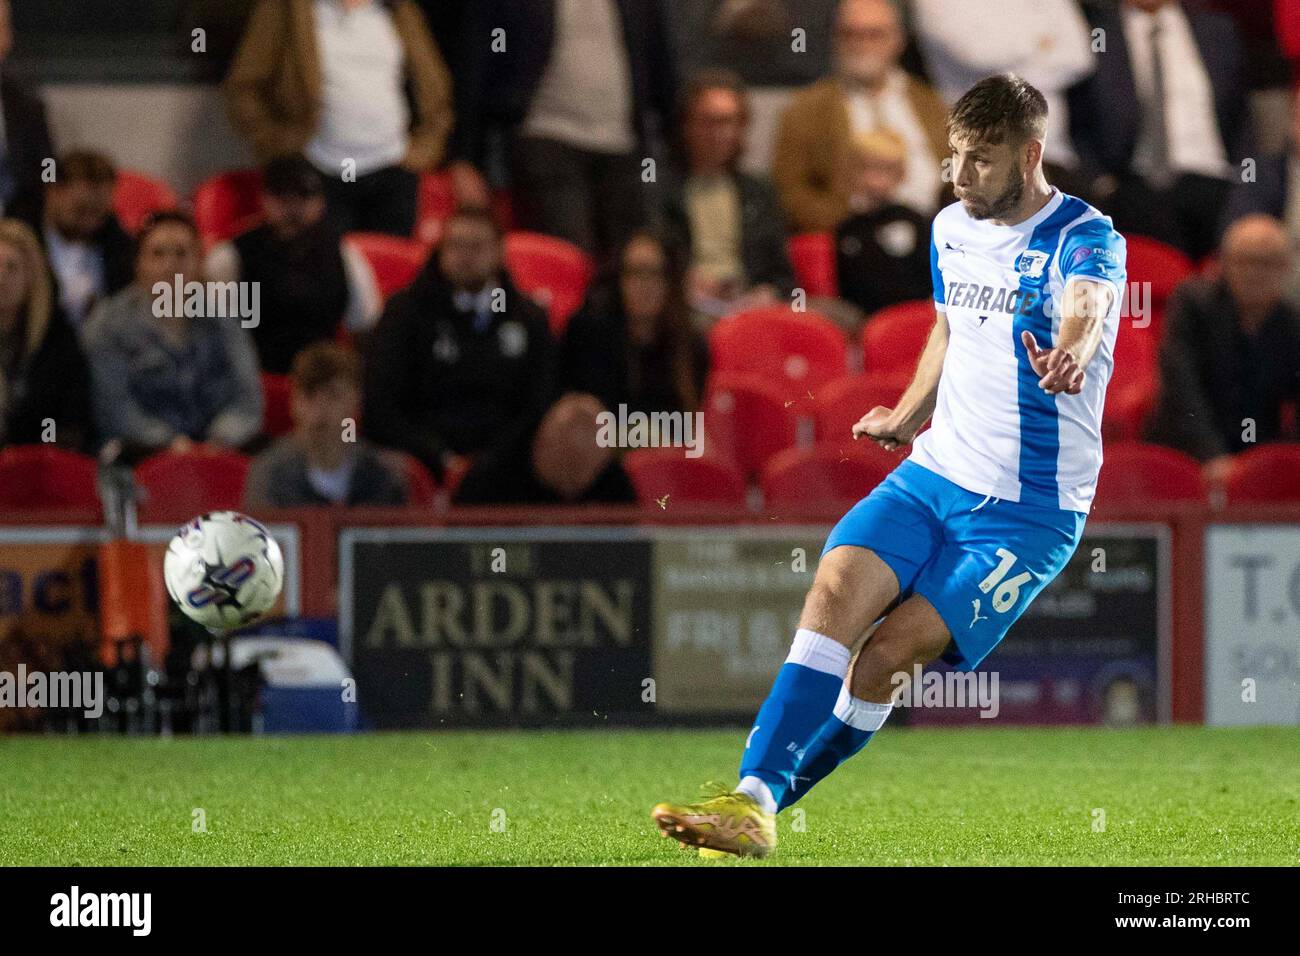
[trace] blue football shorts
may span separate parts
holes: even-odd
[[[1077,548],[1087,516],[1081,512],[1023,504],[975,494],[911,460],[905,460],[879,485],[847,512],[832,530],[821,554],[844,544],[869,548],[895,572],[900,586],[899,602],[919,593],[931,603],[947,625],[952,641],[941,658],[959,670],[972,671],[993,649],[1041,589],[1059,573]]]

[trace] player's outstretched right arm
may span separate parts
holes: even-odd
[[[911,382],[893,410],[879,405],[866,413],[852,428],[854,438],[869,437],[887,450],[894,450],[901,445],[909,444],[933,413],[949,338],[949,329],[945,312],[936,308],[936,321],[927,340]]]

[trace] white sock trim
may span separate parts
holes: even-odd
[[[767,812],[776,813],[777,805],[769,787],[760,777],[750,775],[743,778],[737,786],[737,791],[750,796]]]
[[[852,697],[846,685],[842,686],[833,711],[834,716],[854,729],[861,731],[876,731],[883,725],[893,708],[893,703],[881,704]]]
[[[826,636],[805,628],[799,628],[797,632],[785,663],[794,663],[841,678],[846,675],[851,657],[849,648]]]

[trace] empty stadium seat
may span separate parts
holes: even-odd
[[[193,198],[193,210],[196,227],[206,246],[232,238],[247,228],[261,211],[261,172],[255,169],[226,171],[202,182],[195,191]]]
[[[249,457],[232,451],[202,449],[185,453],[164,452],[153,455],[138,465],[135,471],[136,482],[145,495],[140,510],[141,520],[184,520],[190,516],[210,511],[240,508],[246,476],[251,461]]]
[[[851,438],[844,442],[824,442],[809,448],[788,449],[775,455],[764,469],[760,481],[766,505],[831,505],[845,507],[865,496],[889,474],[905,456],[900,452],[887,452],[868,440],[854,442]]]
[[[416,224],[413,238],[429,246],[435,246],[441,241],[444,225],[457,208],[457,202],[452,186],[451,175],[446,170],[434,172],[424,172],[420,174],[417,204]]]
[[[878,311],[868,318],[862,332],[863,365],[866,372],[891,376],[912,376],[936,319],[935,305],[931,299],[921,299],[897,304]]]
[[[381,294],[386,299],[410,284],[419,273],[429,255],[429,248],[419,241],[381,233],[351,232],[346,235],[345,241],[362,253],[373,270]]]
[[[704,403],[705,441],[706,455],[723,457],[735,462],[746,476],[756,474],[774,453],[796,444],[797,432],[796,415],[786,403],[780,391],[763,377],[748,373],[720,372],[710,377]]]
[[[1192,261],[1180,250],[1154,239],[1138,235],[1126,235],[1127,255],[1127,281],[1131,290],[1134,283],[1147,282],[1151,284],[1151,303],[1157,316],[1162,314],[1166,303],[1176,286],[1196,271]]]
[[[270,437],[278,437],[292,431],[293,423],[291,412],[291,382],[289,376],[265,372],[260,375],[264,402],[263,434]]]
[[[8,510],[37,510],[79,508],[100,510],[96,483],[97,464],[94,458],[50,445],[19,445],[0,449],[0,508]]]
[[[581,249],[561,239],[537,233],[518,231],[506,235],[504,253],[505,265],[515,286],[547,309],[552,332],[557,336],[562,334],[569,319],[582,303],[595,272],[594,262]]]
[[[1166,447],[1138,442],[1117,442],[1106,446],[1095,499],[1098,505],[1137,507],[1155,501],[1205,501],[1207,493],[1199,462],[1185,453]]]
[[[789,237],[787,248],[797,285],[806,291],[808,296],[836,297],[839,293],[836,266],[834,235],[830,233],[809,233]]]
[[[1153,409],[1159,392],[1160,380],[1158,361],[1158,338],[1154,328],[1137,329],[1122,321],[1115,345],[1114,368],[1108,385],[1102,424],[1103,438],[1109,441],[1136,441],[1140,439],[1145,421]]]
[[[412,455],[394,450],[385,452],[395,457],[400,461],[407,488],[408,504],[416,507],[429,508],[434,506],[437,489],[436,483],[422,463]]]
[[[147,216],[154,212],[177,209],[179,205],[177,194],[164,182],[132,170],[118,170],[113,195],[114,212],[123,229],[134,235]]]
[[[1279,443],[1259,446],[1237,455],[1226,485],[1228,503],[1257,502],[1300,502],[1300,443]]]
[[[745,503],[746,491],[744,481],[737,469],[723,460],[711,457],[687,458],[681,448],[636,449],[625,456],[623,464],[635,487],[640,504],[646,508],[669,508],[675,503],[699,503],[741,505]]]
[[[851,427],[865,414],[876,406],[894,407],[909,383],[910,376],[879,373],[844,376],[823,387],[816,397],[816,439],[822,442],[852,440]]]
[[[785,305],[750,309],[727,316],[715,324],[709,333],[711,367],[717,371],[754,373],[765,377],[781,389],[786,401],[800,397],[843,375],[846,371],[847,349],[843,334],[830,320],[815,312],[796,312]]]

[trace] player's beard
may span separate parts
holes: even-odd
[[[962,199],[963,205],[969,215],[976,220],[1005,219],[1014,214],[1023,199],[1025,188],[1025,178],[1019,170],[1013,169],[1010,174],[1006,186],[998,196],[989,201]]]

